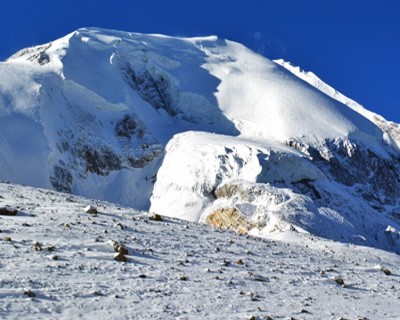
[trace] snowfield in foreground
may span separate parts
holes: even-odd
[[[205,225],[163,217],[158,221],[158,216],[110,204],[46,190],[5,183],[0,184],[0,319],[248,319],[400,319],[400,276],[399,272],[400,256],[381,250],[329,241],[308,234],[291,231],[282,232],[265,239],[213,229]],[[84,212],[88,204],[97,209],[97,213]]]

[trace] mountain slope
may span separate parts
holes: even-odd
[[[307,319],[399,319],[398,307],[400,279],[398,271],[400,256],[376,249],[338,243],[301,233],[287,232],[275,235],[276,239],[261,239],[213,229],[207,226],[164,217],[154,220],[152,215],[112,204],[30,187],[0,183],[0,273],[0,319],[91,319],[95,318],[130,319]],[[113,260],[122,245],[127,251],[126,262]],[[97,214],[85,212],[87,204],[99,210]],[[4,214],[4,208],[16,212],[14,216]]]
[[[147,35],[91,28],[81,29],[49,44],[22,50],[0,65],[0,140],[2,144],[0,174],[1,179],[102,199],[171,216],[264,236],[293,229],[336,240],[372,246],[400,253],[399,213],[400,169],[398,126],[372,114],[343,96],[331,92],[331,88],[315,78],[293,70],[282,62],[273,62],[252,52],[240,44],[216,37],[176,38],[160,35]]]
[[[381,116],[366,109],[355,101],[345,96],[324,82],[311,72],[306,72],[297,67],[293,66],[292,64],[281,59],[274,61],[301,79],[305,81],[332,98],[344,104],[364,116],[383,130],[385,139],[390,145],[399,150],[400,146],[400,125],[390,121],[388,121]]]

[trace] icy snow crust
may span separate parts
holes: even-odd
[[[196,38],[176,38],[160,35],[148,35],[91,28],[81,29],[49,44],[22,50],[0,64],[0,179],[97,198],[192,221],[205,221],[215,210],[234,207],[258,226],[250,233],[264,236],[292,229],[342,241],[374,246],[399,253],[400,238],[398,215],[397,185],[400,132],[398,126],[370,113],[343,96],[335,95],[327,85],[292,69],[282,62],[274,62],[252,52],[240,44],[213,36]],[[218,189],[240,185],[240,195],[216,197]]]

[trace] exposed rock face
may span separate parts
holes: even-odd
[[[399,159],[392,153],[391,158],[386,158],[378,154],[374,151],[354,142],[347,140],[338,139],[334,140],[326,140],[325,145],[318,148],[314,146],[306,145],[302,145],[300,141],[290,140],[286,144],[306,154],[311,162],[329,177],[346,186],[355,186],[360,195],[374,206],[393,205],[396,203],[400,189],[400,182],[399,178],[400,172]]]
[[[125,168],[141,169],[149,165],[163,154],[164,147],[157,142],[141,120],[134,114],[127,114],[116,122],[113,134],[119,144],[111,145],[93,135],[90,131],[92,124],[80,132],[74,132],[70,129],[60,130],[59,135],[62,141],[58,144],[59,158],[59,162],[53,168],[53,172],[50,178],[51,185],[58,191],[67,192],[72,192],[74,181],[74,177],[87,177],[88,174],[94,174],[100,176],[108,176],[111,172],[115,172]],[[96,125],[96,119],[92,122]],[[62,159],[70,159],[68,162]]]
[[[243,185],[230,183],[226,183],[228,184],[222,184],[215,190],[214,194],[217,199],[220,198],[229,198],[238,197],[246,201],[250,201],[254,200],[254,193],[251,193],[246,190]]]
[[[132,136],[139,138],[143,138],[145,129],[142,123],[140,123],[138,119],[131,115],[126,115],[119,121],[118,121],[115,127],[115,132],[118,137],[124,137],[128,139],[132,139]]]
[[[71,172],[66,168],[65,164],[61,161],[60,165],[55,165],[53,169],[53,173],[50,177],[50,181],[53,186],[57,191],[70,193],[72,190],[72,186],[73,178]]]
[[[47,50],[52,46],[50,42],[49,44],[42,45],[24,49],[21,50],[11,57],[9,59],[17,58],[20,57],[25,56],[29,62],[30,61],[36,62],[41,65],[44,65],[50,62],[50,58],[48,53],[45,51]]]
[[[143,168],[149,164],[163,153],[164,147],[161,145],[153,138],[144,124],[136,115],[125,115],[122,120],[118,121],[115,127],[115,133],[122,143],[124,156],[123,162],[128,166],[135,168]]]
[[[247,217],[241,213],[238,209],[234,208],[222,208],[213,212],[207,216],[207,223],[211,226],[215,228],[230,229],[236,231],[241,234],[244,234],[256,227],[256,224]]]
[[[161,74],[152,73],[146,69],[140,73],[134,70],[130,64],[128,63],[123,69],[128,82],[134,90],[138,92],[142,99],[146,101],[157,110],[158,109],[163,109],[172,117],[176,115],[177,113],[171,93],[171,83],[166,77]]]
[[[110,171],[119,170],[121,169],[121,160],[111,149],[104,147],[99,150],[94,149],[93,147],[88,145],[84,145],[81,150],[76,153],[80,154],[84,163],[85,171],[95,173],[99,175],[107,175]]]
[[[158,145],[156,146],[149,147],[147,146],[143,146],[143,152],[141,155],[133,157],[128,157],[128,161],[131,167],[136,168],[143,168],[152,163],[152,161],[159,157],[162,153],[163,151],[163,147]]]

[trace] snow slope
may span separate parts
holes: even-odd
[[[384,131],[384,137],[387,142],[399,151],[400,145],[400,125],[390,121],[388,121],[381,116],[366,109],[355,101],[345,96],[324,82],[312,72],[306,72],[286,61],[280,59],[273,61],[285,68],[299,78],[303,80],[332,98],[346,105],[374,123]]]
[[[234,212],[246,224],[248,233],[266,236],[289,229],[295,229],[331,239],[400,252],[400,182],[399,129],[397,125],[371,113],[332,89],[314,76],[303,73],[282,62],[273,62],[234,42],[216,37],[180,38],[89,28],[83,28],[49,44],[22,50],[0,64],[0,179],[101,199],[182,219],[209,223],[227,212]]]
[[[292,231],[283,232],[268,240],[249,236],[240,236],[233,232],[216,230],[204,225],[163,217],[161,222],[152,220],[152,215],[112,204],[47,190],[11,184],[0,183],[0,208],[17,209],[16,216],[0,215],[0,319],[8,319],[230,319],[399,319],[400,256],[371,248],[333,242],[309,235]],[[128,250],[126,263],[114,260],[115,252],[113,248],[115,244],[122,245]],[[97,208],[98,214],[85,213],[84,209],[88,204]]]

